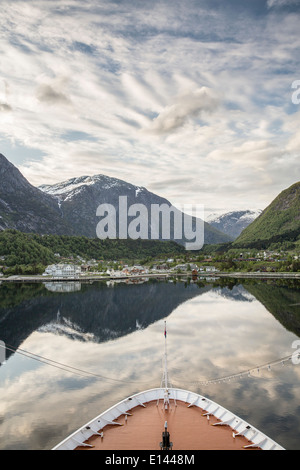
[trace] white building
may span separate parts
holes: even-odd
[[[203,268],[206,270],[204,271],[209,272],[218,272],[219,270],[214,266],[207,266]]]
[[[58,264],[56,265],[52,265],[48,266],[43,274],[43,276],[51,276],[54,278],[77,278],[80,276],[81,272],[81,267],[79,266],[67,264]]]

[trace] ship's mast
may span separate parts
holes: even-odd
[[[170,402],[169,398],[168,383],[168,372],[167,353],[167,339],[166,320],[165,323],[165,327],[164,331],[165,341],[165,345],[164,364],[164,389],[165,387],[164,396],[164,406],[165,410],[168,410]]]
[[[167,354],[167,337],[166,324],[166,320],[165,323],[165,328],[164,332],[165,340],[164,363],[164,378],[165,388],[167,391],[168,387],[168,371]]]

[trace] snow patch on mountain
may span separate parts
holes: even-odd
[[[124,185],[124,182],[116,178],[108,177],[104,175],[96,175],[92,176],[85,176],[73,178],[63,182],[51,185],[46,185],[46,184],[39,186],[40,190],[54,196],[65,195],[72,192],[80,192],[84,187],[91,186],[98,184],[101,184],[102,189],[108,189],[115,188],[119,186]],[[138,192],[144,188],[137,187]]]
[[[246,227],[252,223],[262,212],[261,210],[257,209],[255,210],[250,210],[234,211],[223,214],[211,214],[206,218],[206,222],[222,232],[230,236],[234,239],[236,239]]]

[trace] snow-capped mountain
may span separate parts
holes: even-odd
[[[242,211],[235,211],[226,213],[221,215],[211,214],[206,218],[206,222],[220,231],[230,236],[231,238],[236,239],[246,227],[252,223],[262,212],[262,210],[244,210]]]
[[[100,174],[101,175],[85,176],[74,178],[52,185],[41,185],[39,189],[55,198],[60,209],[63,219],[69,223],[78,234],[90,237],[96,237],[96,227],[100,217],[96,216],[98,205],[106,203],[112,205],[116,210],[118,218],[119,196],[127,196],[127,201],[128,207],[134,204],[139,203],[144,205],[148,208],[152,204],[157,204],[168,203],[168,201],[150,192],[145,188],[131,184],[119,179]]]
[[[159,206],[165,204],[171,208],[172,203],[140,186],[134,185],[119,179],[103,175],[85,176],[70,179],[66,181],[52,185],[44,185],[39,188],[33,187],[24,177],[16,167],[0,153],[0,231],[7,229],[16,229],[22,232],[29,233],[67,235],[85,236],[91,238],[97,237],[96,228],[100,221],[96,211],[100,204],[109,204],[116,209],[116,219],[119,219],[119,196],[127,197],[128,209],[135,204],[140,204],[148,209],[147,219],[148,236],[151,240],[151,228],[156,229],[161,234],[162,222],[158,221],[158,227],[151,227],[151,206],[155,204]],[[230,238],[205,222],[204,227],[205,244],[228,242]],[[170,229],[170,233],[166,238],[183,244],[187,241],[183,238],[177,241],[174,235],[174,222]],[[117,222],[116,226],[117,230],[116,237],[119,237]]]
[[[49,194],[57,196],[62,195],[64,196],[64,200],[76,193],[82,191],[83,187],[90,186],[100,183],[103,190],[106,189],[110,189],[114,187],[122,186],[124,182],[118,179],[110,177],[103,175],[96,175],[92,176],[83,176],[69,179],[69,180],[52,185],[42,185],[38,188]],[[139,188],[140,190],[145,188]]]
[[[85,176],[76,178],[72,178],[66,181],[52,185],[41,185],[39,189],[57,199],[57,203],[61,212],[63,219],[71,225],[76,233],[90,237],[96,237],[95,229],[100,218],[96,215],[98,206],[105,203],[110,204],[116,209],[116,215],[118,219],[119,196],[126,196],[128,208],[134,204],[141,204],[148,209],[148,214],[151,214],[151,205],[155,204],[159,205],[166,204],[169,206],[173,205],[169,201],[149,191],[143,187],[131,184],[119,179],[101,175]],[[205,225],[205,243],[220,243],[229,241],[231,239],[206,223]],[[148,224],[149,234],[151,230],[150,217],[149,218]],[[171,226],[171,240],[173,239]],[[118,235],[118,223],[117,225],[117,237]]]

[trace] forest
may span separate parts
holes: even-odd
[[[94,259],[98,261],[117,260],[139,260],[147,258],[172,256],[185,253],[184,247],[172,241],[142,240],[134,240],[130,239],[126,240],[112,239],[101,240],[97,238],[93,239],[81,236],[69,236],[26,234],[15,230],[5,230],[0,233],[0,264],[3,272],[17,274],[37,274],[44,271],[45,266],[63,260],[61,259],[72,260],[80,259],[87,260]]]

